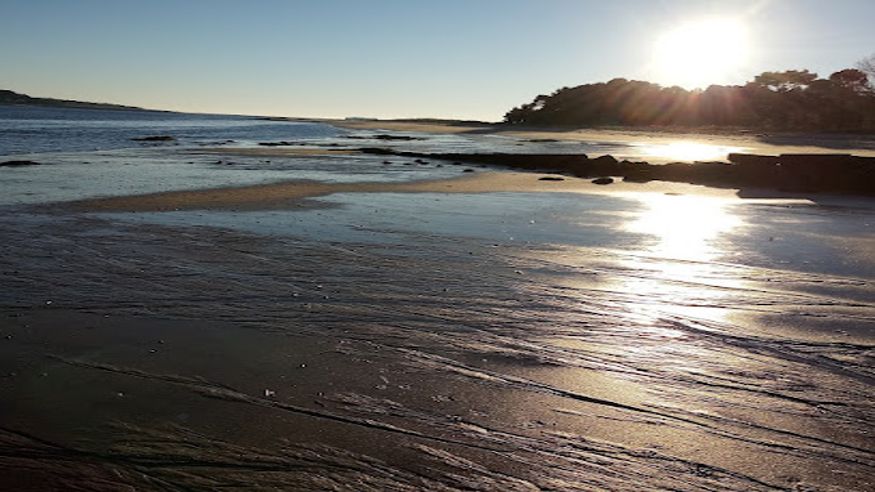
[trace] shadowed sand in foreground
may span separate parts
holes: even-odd
[[[810,487],[866,490],[875,465],[871,440],[873,375],[870,360],[874,309],[871,277],[809,273],[711,261],[667,258],[642,250],[568,246],[430,235],[366,244],[250,234],[217,227],[178,227],[118,222],[92,215],[54,214],[29,217],[4,215],[0,222],[5,292],[0,345],[0,478],[8,485],[44,484],[93,490],[285,487],[351,490],[529,490],[548,489],[787,490]],[[691,224],[686,247],[696,247],[700,231],[725,217],[717,214]],[[593,222],[604,211],[579,216]],[[773,225],[764,234],[782,235]]]

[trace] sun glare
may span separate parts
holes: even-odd
[[[679,161],[684,162],[725,160],[728,154],[736,152],[742,152],[745,148],[690,141],[677,141],[666,143],[641,145],[642,153],[649,158],[659,161]]]
[[[651,253],[668,258],[690,261],[712,261],[718,254],[718,249],[711,243],[720,236],[732,230],[740,225],[740,219],[728,211],[726,201],[718,198],[683,195],[678,196],[653,194],[644,198],[645,209],[637,219],[626,226],[628,231],[649,235],[657,240],[651,249]]]
[[[649,299],[658,300],[649,307],[645,304],[636,306],[638,314],[660,317],[665,312],[687,315],[702,315],[704,306],[720,306],[722,298],[727,295],[726,287],[739,288],[742,282],[730,272],[719,261],[722,255],[727,253],[721,244],[723,236],[744,225],[742,219],[732,212],[729,202],[721,198],[687,195],[662,195],[652,194],[642,198],[644,207],[636,219],[626,225],[626,231],[647,235],[653,241],[643,250],[644,256],[629,259],[628,268],[642,272],[624,280],[620,289],[625,292],[634,292]],[[709,318],[720,319],[727,313],[724,309],[710,310]],[[655,334],[666,337],[665,331],[654,327]]]
[[[663,34],[655,43],[653,57],[653,70],[658,81],[664,85],[677,85],[688,89],[703,88],[713,84],[723,84],[731,82],[734,76],[739,73],[747,62],[749,51],[749,37],[748,30],[744,23],[736,19],[724,18],[711,18],[686,22]]]

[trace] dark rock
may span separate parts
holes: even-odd
[[[812,168],[822,166],[841,166],[849,164],[854,158],[849,154],[781,154],[778,158],[778,162],[782,167],[805,168]]]
[[[455,164],[464,162],[478,166],[497,166],[543,173],[557,172],[594,180],[598,184],[608,184],[615,181],[607,176],[622,176],[623,181],[634,182],[663,181],[696,184],[715,187],[743,189],[748,188],[769,188],[795,192],[821,192],[875,195],[875,158],[839,154],[766,156],[746,154],[729,154],[729,163],[716,161],[692,163],[678,162],[661,165],[652,165],[646,162],[617,161],[613,156],[603,156],[593,159],[581,154],[569,154],[447,153],[425,153],[405,152],[371,148],[359,150],[365,153],[390,154],[424,162],[424,158],[449,161]],[[475,172],[469,168],[464,172]]]
[[[652,166],[645,162],[635,162],[623,161],[618,164],[620,167],[620,173],[623,177],[623,181],[630,182],[637,182],[641,183],[648,182],[654,179],[656,167]]]
[[[379,134],[370,136],[351,135],[345,136],[346,139],[361,140],[372,139],[386,141],[404,141],[425,140],[424,138],[401,135]]]
[[[574,171],[577,176],[584,177],[588,177],[621,174],[618,162],[613,156],[605,155],[593,159],[589,159],[578,165]]]
[[[473,169],[468,168],[461,171],[464,173],[472,173],[476,171]]]
[[[33,166],[40,165],[40,163],[34,161],[24,160],[11,160],[0,163],[0,167],[16,167]]]
[[[775,166],[778,162],[778,158],[775,156],[771,156],[750,154],[730,153],[727,157],[731,163],[741,166]]]
[[[378,134],[373,137],[374,139],[381,140],[387,140],[406,141],[421,140],[425,140],[422,138],[400,135]]]
[[[601,177],[595,179],[591,181],[593,184],[600,185],[608,185],[614,183],[614,179],[610,177]]]
[[[645,183],[653,180],[652,177],[644,173],[635,173],[633,174],[628,174],[623,177],[623,181],[626,182]]]
[[[566,179],[565,178],[557,176],[544,176],[539,178],[540,181],[563,181]]]
[[[383,155],[403,155],[403,153],[399,153],[390,149],[374,147],[367,147],[363,148],[358,148],[359,152],[366,154]]]
[[[160,135],[156,136],[148,136],[144,137],[132,138],[131,140],[135,141],[144,142],[164,142],[173,141],[177,140],[173,137],[168,135]]]
[[[271,147],[284,146],[290,146],[295,145],[294,143],[286,141],[281,141],[277,142],[259,142],[258,145],[261,146]]]
[[[592,163],[604,165],[606,164],[613,165],[618,163],[617,159],[610,155],[604,155],[590,160]]]

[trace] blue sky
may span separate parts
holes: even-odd
[[[34,95],[122,103],[155,108],[207,112],[301,116],[446,117],[498,120],[507,109],[558,88],[619,77],[653,79],[648,67],[656,38],[680,23],[705,16],[742,18],[749,28],[752,48],[750,59],[732,82],[740,83],[765,70],[808,68],[825,76],[875,52],[875,0],[614,0],[608,1],[564,0],[314,0],[309,2],[286,0],[149,0],[0,0],[0,87]]]

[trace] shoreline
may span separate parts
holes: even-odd
[[[70,209],[83,212],[157,212],[199,210],[279,210],[306,207],[308,199],[343,193],[443,193],[450,194],[516,192],[581,193],[590,194],[657,193],[697,194],[730,198],[736,196],[733,191],[679,183],[616,183],[610,187],[596,185],[585,179],[569,177],[562,181],[542,180],[547,175],[528,172],[500,171],[481,171],[470,175],[466,174],[455,178],[396,182],[327,183],[300,180],[247,186],[173,191],[149,194],[90,199],[54,204],[50,208]]]
[[[676,163],[657,165],[639,162],[618,161],[608,155],[592,159],[582,155],[535,154],[439,154],[404,152],[378,148],[349,150],[255,148],[251,149],[207,149],[206,153],[266,157],[270,156],[345,155],[360,152],[364,155],[386,155],[437,160],[459,166],[463,174],[450,178],[390,182],[386,181],[343,183],[295,180],[244,186],[229,186],[87,199],[42,206],[50,208],[62,207],[83,212],[158,212],[196,210],[273,210],[305,208],[315,206],[309,199],[342,193],[450,193],[551,192],[610,194],[661,192],[747,198],[813,199],[832,196],[871,198],[875,192],[863,177],[872,165],[869,159],[853,160],[843,168],[836,162],[829,170],[829,175],[820,175],[823,165],[811,165],[813,155],[782,156],[786,162],[784,166],[774,157],[742,155],[729,156],[735,163]],[[482,168],[493,167],[478,172],[464,163]],[[608,180],[606,185],[600,182],[607,177],[621,177]]]
[[[540,172],[553,172],[584,178],[607,180],[605,184],[613,184],[613,177],[622,177],[623,182],[643,183],[656,181],[702,185],[714,188],[731,188],[741,190],[752,188],[764,188],[793,193],[833,193],[863,196],[875,196],[875,157],[864,157],[847,154],[783,154],[775,156],[734,153],[728,154],[727,161],[672,162],[664,164],[653,164],[646,162],[619,161],[610,154],[592,158],[584,154],[437,153],[401,152],[384,148],[363,148],[363,153],[464,162]]]
[[[704,128],[700,129],[676,128],[637,128],[617,127],[595,128],[550,128],[503,126],[499,124],[479,124],[463,122],[449,122],[405,120],[334,120],[300,119],[351,130],[384,130],[389,131],[446,134],[479,134],[505,136],[531,140],[544,139],[573,142],[598,142],[627,144],[642,141],[657,144],[678,140],[678,136],[706,142],[729,142],[739,146],[750,146],[758,153],[833,153],[841,149],[853,150],[856,155],[875,156],[875,134],[847,134],[778,132],[774,133],[753,130]],[[866,141],[863,147],[855,146],[859,141]],[[847,143],[839,144],[844,139]]]

